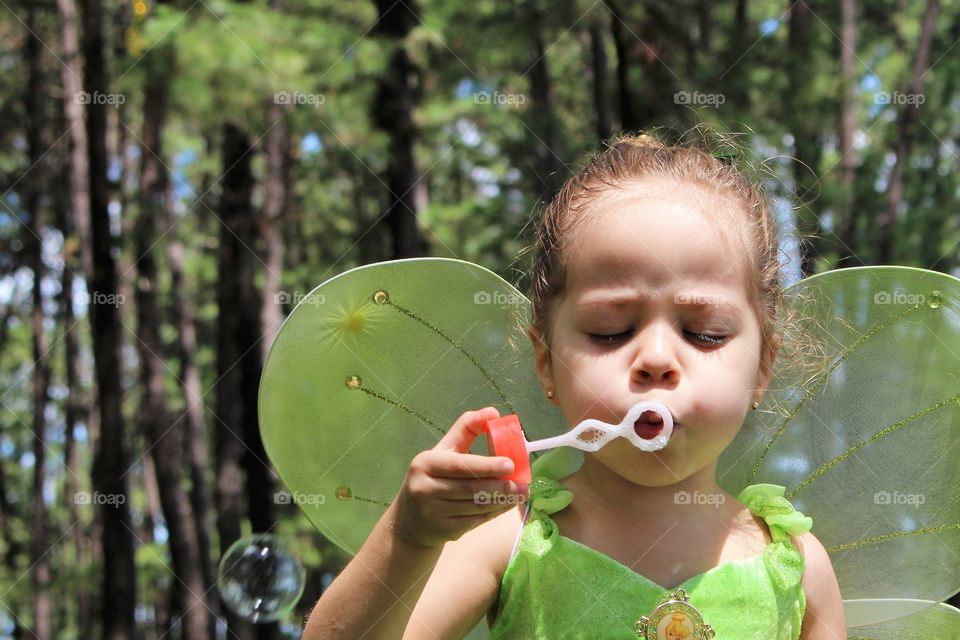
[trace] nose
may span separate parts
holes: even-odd
[[[664,323],[658,322],[643,329],[637,341],[631,369],[631,379],[642,385],[647,386],[664,383],[669,384],[675,384],[679,379],[679,364],[671,341],[672,329]]]

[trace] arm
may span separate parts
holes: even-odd
[[[389,509],[355,558],[325,592],[311,614],[303,636],[304,640],[339,637],[358,638],[403,638],[407,640],[462,639],[496,603],[499,593],[499,582],[508,562],[515,535],[523,523],[523,505],[465,533],[460,539],[435,547],[423,547],[405,542],[402,536],[392,541]],[[384,611],[390,611],[377,620],[374,611]]]
[[[303,638],[307,640],[342,638],[376,640],[380,639],[461,637],[475,625],[496,594],[499,576],[493,577],[498,561],[510,553],[494,553],[504,546],[492,533],[504,526],[494,519],[512,506],[477,499],[478,492],[526,494],[526,488],[500,477],[510,469],[500,468],[505,459],[469,454],[469,448],[486,421],[500,415],[493,407],[463,414],[434,449],[420,453],[412,460],[403,486],[357,554],[322,596],[308,619]],[[410,622],[416,606],[415,623]]]
[[[457,541],[444,544],[443,552],[412,614],[403,640],[462,640],[497,604],[501,579],[508,562],[514,539],[523,522],[523,507],[519,506],[470,531]]]
[[[839,587],[829,556],[820,541],[812,534],[806,533],[795,539],[804,556],[805,568],[801,584],[806,597],[806,610],[803,621],[800,640],[846,640],[847,636],[843,605]]]
[[[343,638],[395,639],[402,637],[409,619],[429,576],[443,549],[442,545],[426,547],[406,540],[402,535],[398,535],[394,501],[384,514],[358,553],[325,592],[314,608],[307,622],[303,636],[304,640]]]

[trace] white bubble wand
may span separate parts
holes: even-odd
[[[596,452],[611,441],[620,437],[625,438],[642,451],[651,452],[663,449],[668,443],[673,431],[673,417],[666,405],[653,401],[642,401],[632,406],[619,424],[613,425],[594,419],[586,419],[564,434],[529,442],[525,439],[518,417],[513,414],[488,421],[485,425],[490,452],[495,455],[511,457],[515,464],[514,472],[503,477],[525,483],[530,481],[529,453],[564,446],[572,447],[588,452]],[[660,418],[659,431],[652,437],[641,436],[637,429],[642,416],[651,412]],[[643,427],[658,427],[648,420],[644,422]]]

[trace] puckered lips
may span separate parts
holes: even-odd
[[[648,410],[641,414],[634,424],[634,429],[637,435],[644,439],[652,439],[659,435],[663,428],[663,419],[656,411]]]

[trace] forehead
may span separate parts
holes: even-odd
[[[568,293],[575,296],[597,288],[619,289],[626,288],[651,295],[668,290],[674,293],[707,288],[742,302],[749,292],[749,258],[743,245],[735,211],[721,210],[730,203],[718,202],[710,188],[682,188],[673,181],[645,181],[637,188],[609,195],[585,212],[583,220],[571,230],[570,242],[564,250],[567,276],[566,287]]]

